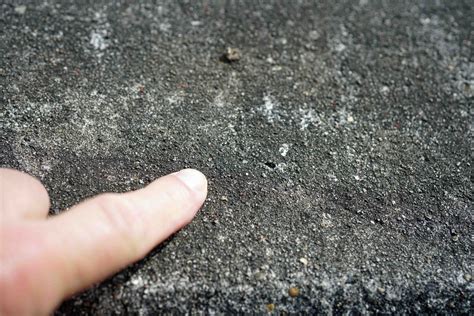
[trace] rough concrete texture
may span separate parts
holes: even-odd
[[[163,174],[186,167],[197,167],[209,177],[209,198],[196,220],[140,262],[62,305],[57,314],[151,314],[171,312],[238,313],[338,313],[473,313],[473,219],[472,140],[474,67],[473,54],[473,1],[461,1],[184,1],[51,1],[11,2],[3,0],[0,6],[0,48],[1,164],[27,171],[43,180],[53,200],[52,213],[58,213],[84,198],[105,191],[124,191],[140,187]],[[240,49],[240,60],[229,63],[220,57],[228,47]],[[290,297],[289,287],[298,287],[299,296]]]

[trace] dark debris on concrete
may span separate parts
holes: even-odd
[[[141,187],[161,175],[186,167],[200,168],[209,178],[209,198],[195,220],[143,260],[59,307],[58,314],[81,314],[232,313],[408,313],[472,313],[473,287],[472,233],[473,229],[472,137],[474,68],[473,53],[473,6],[471,1],[201,1],[2,1],[0,5],[0,161],[3,166],[18,168],[39,177],[46,185],[52,198],[54,214],[89,196],[106,191],[120,192]],[[222,63],[220,57],[227,47],[235,47],[246,54],[238,63]]]

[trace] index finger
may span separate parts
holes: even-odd
[[[186,169],[177,173],[160,178],[143,189],[123,194],[103,194],[77,205],[65,214],[52,218],[46,226],[50,243],[45,255],[50,257],[50,272],[58,274],[60,293],[64,296],[72,294],[104,278],[131,263],[141,258],[154,247],[191,220],[203,203],[207,194],[207,182],[205,176],[196,170]]]

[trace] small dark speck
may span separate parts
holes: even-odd
[[[268,167],[273,169],[276,168],[276,164],[270,161],[269,162],[265,162],[265,165],[268,166]]]

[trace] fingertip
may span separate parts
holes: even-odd
[[[173,174],[177,178],[186,185],[186,187],[196,195],[202,203],[207,195],[207,179],[205,175],[199,171],[195,169],[184,169],[180,171]]]
[[[207,195],[207,178],[200,172],[193,169],[185,169],[175,173],[159,178],[140,190],[121,194],[103,194],[73,207],[67,212],[51,219],[48,231],[51,237],[50,252],[57,262],[64,263],[67,268],[63,272],[61,279],[63,283],[62,293],[69,295],[115,272],[126,265],[142,258],[154,247],[191,221],[202,205]],[[59,239],[61,246],[56,246]]]

